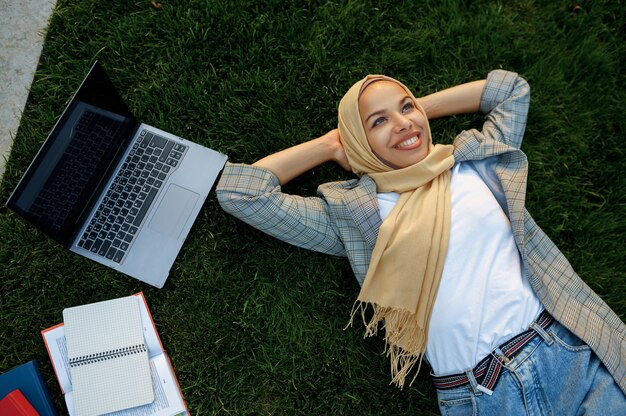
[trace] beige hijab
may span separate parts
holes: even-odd
[[[394,79],[379,75],[369,75],[352,86],[342,99],[339,106],[339,128],[342,144],[354,172],[358,175],[368,174],[375,182],[378,192],[396,192],[401,194],[393,210],[381,225],[366,276],[352,313],[352,318],[359,309],[366,326],[365,337],[375,335],[380,322],[384,323],[386,351],[391,360],[392,382],[402,388],[407,375],[416,363],[420,363],[425,351],[430,317],[441,276],[448,245],[450,226],[450,169],[454,163],[453,146],[429,144],[429,154],[421,161],[409,167],[397,169],[388,166],[376,157],[370,148],[359,112],[358,99],[365,88],[373,82],[384,80],[395,82],[402,87],[413,101],[419,112],[425,113],[409,89]],[[365,311],[369,305],[373,310],[373,316],[367,319]],[[426,125],[429,138],[431,129]]]

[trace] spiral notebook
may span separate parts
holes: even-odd
[[[75,410],[78,416],[89,416],[112,412],[151,403],[154,399],[147,349],[144,340],[139,301],[137,297],[129,296],[111,300],[69,308],[63,310],[71,381],[73,386]]]

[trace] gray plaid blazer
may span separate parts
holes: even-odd
[[[475,129],[464,131],[456,137],[454,155],[457,162],[490,160],[488,171],[481,174],[509,218],[526,276],[543,305],[558,321],[582,339],[593,349],[609,370],[621,388],[626,394],[626,326],[610,308],[575,272],[565,257],[534,221],[525,208],[525,199],[528,165],[526,156],[520,149],[525,128],[530,98],[530,90],[526,81],[514,73],[500,70],[490,72],[481,100],[480,109],[486,116],[481,132]],[[228,163],[217,187],[217,199],[225,211],[258,229],[290,244],[329,254],[347,257],[359,283],[363,283],[381,223],[374,182],[367,174],[358,179],[329,183],[319,186],[316,197],[304,197],[282,193],[278,180],[269,170],[247,165]]]

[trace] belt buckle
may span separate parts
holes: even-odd
[[[496,359],[502,364],[506,366],[511,363],[514,359],[515,358],[510,358],[507,356],[505,354],[500,348],[496,348],[495,350],[491,352],[491,355]]]

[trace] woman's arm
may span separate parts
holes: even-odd
[[[459,114],[474,113],[479,111],[482,93],[486,84],[486,80],[479,80],[455,86],[417,99],[418,102],[424,109],[428,118],[432,119]]]
[[[252,165],[227,163],[216,189],[218,201],[225,211],[256,228],[283,241],[300,247],[334,255],[346,256],[345,248],[329,214],[327,201],[320,197],[304,197],[282,193],[281,186],[302,173],[329,160],[334,160],[344,168],[349,170],[349,164],[339,140],[338,130],[333,130],[320,137],[278,152],[263,158]]]
[[[346,256],[345,248],[330,214],[327,201],[320,197],[304,197],[283,193],[275,175],[267,169],[252,165],[227,163],[216,189],[217,198],[222,208],[228,213],[256,228],[280,240],[299,247],[333,255]]]
[[[346,170],[351,170],[344,151],[339,139],[339,131],[335,129],[318,138],[305,142],[270,155],[254,163],[253,165],[268,169],[278,177],[279,183],[283,185],[301,174],[328,161],[333,160]],[[443,90],[418,99],[419,104],[423,107],[429,119],[443,117],[458,114],[477,112],[479,110],[481,97],[486,81],[482,80],[467,83]]]
[[[459,114],[478,112],[486,115],[481,134],[516,148],[520,148],[524,134],[530,100],[530,89],[528,83],[515,72],[500,70],[494,70],[489,73],[486,80],[476,81],[463,84],[434,93],[418,99],[429,119]]]
[[[346,170],[351,170],[339,139],[339,131],[335,129],[318,138],[305,142],[270,155],[252,164],[269,170],[276,175],[281,186],[303,173],[327,161],[333,160]]]

